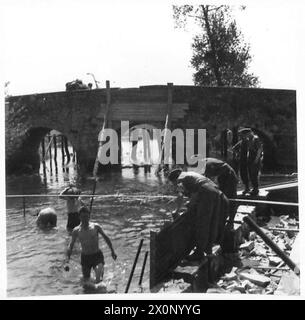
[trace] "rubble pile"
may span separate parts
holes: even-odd
[[[171,279],[161,283],[155,287],[153,288],[154,289],[149,291],[152,293],[183,293],[192,292],[192,288],[191,284],[185,281],[183,280],[185,279]]]
[[[234,266],[229,273],[224,274],[217,282],[208,289],[207,293],[233,293],[264,294],[273,294],[277,288],[281,278],[289,269],[284,263],[265,243],[256,233],[252,231],[248,234],[247,239],[243,239],[243,243],[240,244],[239,249],[240,266]],[[278,217],[272,217],[270,221],[261,228],[268,237],[283,251],[289,256],[298,230],[298,221],[287,216],[282,216]]]

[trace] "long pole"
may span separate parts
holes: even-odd
[[[144,259],[143,263],[140,277],[138,285],[141,286],[144,273],[145,268],[148,255],[148,250],[147,252],[146,250]]]
[[[102,129],[102,136],[104,133],[104,131],[107,125],[109,113],[109,110],[111,102],[110,82],[108,79],[106,82],[106,107]],[[97,153],[93,170],[93,177],[95,178],[93,187],[93,191],[92,193],[93,195],[91,199],[90,206],[90,214],[91,214],[95,191],[96,189],[97,180],[98,166],[99,168],[98,149]],[[99,143],[102,143],[102,141],[100,142],[99,140]]]
[[[64,170],[65,155],[64,150],[64,135],[61,135],[61,148],[62,162],[62,166]]]
[[[103,123],[101,132],[100,134],[102,138],[104,133],[106,127],[107,127],[108,118],[109,114],[109,110],[111,102],[110,82],[108,79],[106,82],[106,110],[105,110]],[[98,147],[98,149],[93,170],[93,177],[97,178],[97,174],[99,165],[98,153],[100,145]],[[102,141],[99,141],[99,144],[101,144],[102,144]]]
[[[25,200],[26,202],[25,197],[23,197],[23,215],[25,218],[26,212],[26,207],[25,202]]]
[[[125,293],[128,293],[129,288],[134,272],[137,262],[139,256],[143,243],[143,241],[145,240],[141,239],[136,255],[132,268],[128,281],[125,291]]]
[[[45,139],[44,136],[41,142],[42,152],[42,162],[44,162],[45,152]]]
[[[157,169],[156,170],[155,174],[158,175],[164,166],[164,156],[165,158],[164,149],[164,144],[168,143],[167,142],[167,133],[168,129],[171,129],[172,109],[172,101],[173,93],[172,95],[173,87],[173,83],[169,83],[167,84],[168,88],[168,92],[167,107],[167,112],[165,121],[164,132],[163,141],[161,147],[159,159],[159,164]],[[166,154],[167,157],[170,155]],[[167,150],[168,152],[170,151],[168,150]]]
[[[49,137],[49,142],[44,154],[43,157],[42,161],[46,160],[45,159],[45,157],[47,153],[48,152],[52,142],[53,138],[53,135],[50,141],[50,135]],[[50,152],[50,156],[51,158],[51,154]]]
[[[54,160],[56,163],[57,159],[57,139],[55,134],[53,137],[54,151]]]
[[[94,182],[93,188],[91,201],[90,204],[90,215],[92,211],[92,207],[94,199],[95,191],[96,189],[97,179],[95,179]]]
[[[66,136],[64,136],[64,148],[66,155],[67,159],[67,163],[65,164],[69,164],[70,162],[70,154],[68,146],[68,140]]]

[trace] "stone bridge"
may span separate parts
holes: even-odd
[[[220,133],[227,129],[232,130],[235,141],[237,128],[246,126],[251,127],[261,136],[264,142],[265,159],[264,168],[275,170],[279,168],[288,167],[292,170],[296,170],[297,164],[296,100],[296,91],[253,88],[180,86],[168,85],[143,86],[138,88],[112,88],[108,91],[104,89],[82,90],[46,93],[17,96],[11,96],[6,99],[6,168],[8,174],[19,172],[26,166],[31,166],[34,171],[38,171],[40,163],[40,157],[38,153],[39,145],[43,137],[52,129],[59,131],[66,136],[73,146],[77,154],[80,166],[88,170],[92,170],[98,146],[98,134],[101,129],[107,101],[110,103],[109,116],[109,126],[120,132],[121,120],[126,120],[130,121],[130,127],[142,124],[149,124],[163,129],[169,105],[171,105],[171,128],[195,129],[202,128],[207,129],[208,143],[212,146],[210,152],[215,146]]]

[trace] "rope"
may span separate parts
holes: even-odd
[[[92,194],[83,194],[81,195],[76,196],[79,197],[85,197],[108,198],[119,197],[132,198],[139,199],[139,198],[158,199],[162,198],[169,199],[174,199],[178,196],[162,195],[137,195],[115,194],[106,195]],[[251,203],[256,204],[269,204],[287,206],[296,206],[300,205],[298,203],[286,202],[271,201],[244,199],[229,199],[230,201],[251,204]],[[24,195],[6,195],[7,198],[33,197],[59,197],[59,195],[55,194],[45,195],[47,194],[26,194]],[[65,195],[65,197],[77,197],[74,195]]]
[[[94,194],[82,194],[80,195],[64,195],[64,197],[89,197],[110,198],[117,197],[136,198],[156,198],[154,199],[163,198],[174,199],[178,196],[157,195],[154,196],[150,195],[137,195],[117,194],[104,195]],[[55,194],[45,195],[47,194],[27,194],[23,195],[6,195],[7,198],[11,198],[30,197],[59,197],[59,195]]]

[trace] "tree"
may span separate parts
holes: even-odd
[[[217,6],[207,5],[191,6],[193,5],[183,5],[181,6],[173,6],[174,18],[177,26],[181,27],[185,25],[189,19],[194,19],[202,29],[202,33],[195,36],[192,45],[193,51],[193,55],[191,59],[191,65],[196,69],[193,77],[195,85],[216,86],[231,86],[254,87],[258,85],[258,78],[248,71],[249,65],[252,59],[250,52],[250,45],[245,43],[241,32],[238,30],[235,19],[232,18],[232,10],[230,6],[226,5]]]

